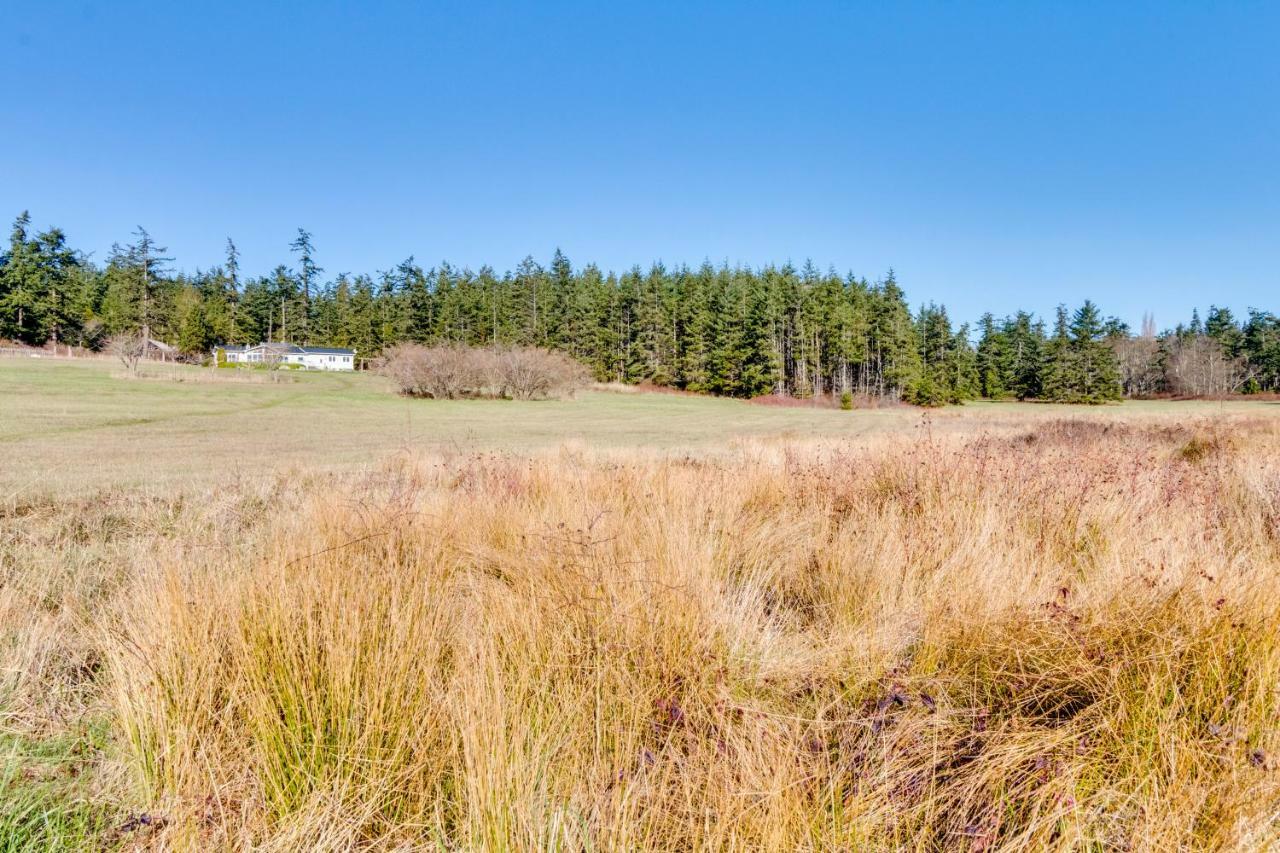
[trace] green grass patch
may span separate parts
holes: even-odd
[[[65,734],[41,740],[14,734],[0,733],[0,851],[62,851],[101,850],[116,846],[111,831],[120,818],[112,806],[95,801],[92,795],[92,776],[97,765],[96,758],[105,742],[105,728],[93,727],[76,734]]]

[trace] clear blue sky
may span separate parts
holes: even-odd
[[[545,262],[558,245],[576,262],[620,269],[636,263],[814,262],[874,278],[892,265],[913,302],[944,301],[959,319],[1092,298],[1134,325],[1148,309],[1163,327],[1210,303],[1280,309],[1280,3],[643,3],[487,3],[0,2],[0,74],[6,94],[0,129],[0,216],[29,208],[38,226],[56,224],[99,259],[141,223],[189,270],[219,263],[227,235],[235,238],[250,274],[290,260],[287,247],[299,225],[310,229],[326,272],[385,270],[412,253],[421,262],[511,268],[528,253]]]

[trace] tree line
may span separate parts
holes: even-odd
[[[720,395],[855,395],[937,405],[979,398],[1090,402],[1163,394],[1202,395],[1280,391],[1280,317],[1257,309],[1238,320],[1224,307],[1159,334],[1148,320],[1137,333],[1088,301],[1073,311],[1059,307],[1051,325],[1024,311],[1000,319],[984,314],[975,329],[953,322],[944,306],[929,304],[913,309],[891,270],[875,281],[814,267],[649,266],[614,274],[591,264],[576,269],[558,249],[545,267],[528,257],[512,271],[419,265],[412,257],[381,273],[325,277],[311,235],[301,228],[289,246],[293,260],[261,276],[243,276],[236,245],[228,238],[224,263],[204,272],[174,273],[165,250],[141,227],[100,264],[72,248],[58,227],[38,232],[25,212],[16,219],[0,262],[0,337],[31,345],[61,344],[98,349],[114,336],[139,332],[197,357],[219,344],[245,344],[271,340],[350,347],[368,358],[397,343],[537,346],[566,353],[586,365],[598,381],[643,382]]]

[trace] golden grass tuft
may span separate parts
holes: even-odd
[[[175,533],[130,569],[93,623],[138,800],[168,819],[154,843],[177,847],[528,849],[1254,849],[1275,843],[1280,827],[1280,433],[1265,421],[1230,420],[1189,427],[1077,419],[985,434],[878,438],[868,443],[745,445],[733,460],[571,452],[528,458],[488,455],[402,459],[362,478],[312,478],[257,495],[259,519],[240,517],[243,496],[199,508],[204,548]]]

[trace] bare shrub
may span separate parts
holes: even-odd
[[[379,372],[392,379],[402,394],[437,399],[507,396],[517,399],[538,399],[569,396],[589,383],[589,377],[584,367],[566,356],[545,350],[518,347],[494,348],[477,348],[454,344],[427,346],[416,344],[401,344],[387,350],[378,367]]]
[[[1153,337],[1120,338],[1112,342],[1120,369],[1122,388],[1125,397],[1137,398],[1148,397],[1160,392],[1164,379],[1162,364],[1160,343]]]
[[[585,366],[562,354],[548,350],[524,347],[508,347],[492,351],[494,376],[504,396],[509,396],[515,399],[540,399],[571,396],[591,381]]]
[[[455,345],[444,345],[428,347],[418,344],[407,343],[394,346],[386,351],[378,368],[379,372],[395,381],[401,393],[411,396],[439,399],[453,399],[463,396],[474,396],[485,383],[484,371],[471,348]]]
[[[112,337],[109,342],[108,347],[109,352],[117,357],[130,375],[135,375],[140,361],[145,357],[148,349],[148,341],[140,332],[125,332]]]
[[[285,359],[283,353],[273,348],[267,348],[261,355],[260,365],[267,370],[272,382],[279,382],[281,377],[281,372],[286,365]]]
[[[1242,388],[1248,376],[1247,364],[1243,358],[1233,358],[1227,354],[1219,342],[1206,336],[1200,335],[1184,339],[1175,339],[1169,343],[1167,374],[1170,390],[1175,394],[1185,396],[1217,396],[1236,393]]]

